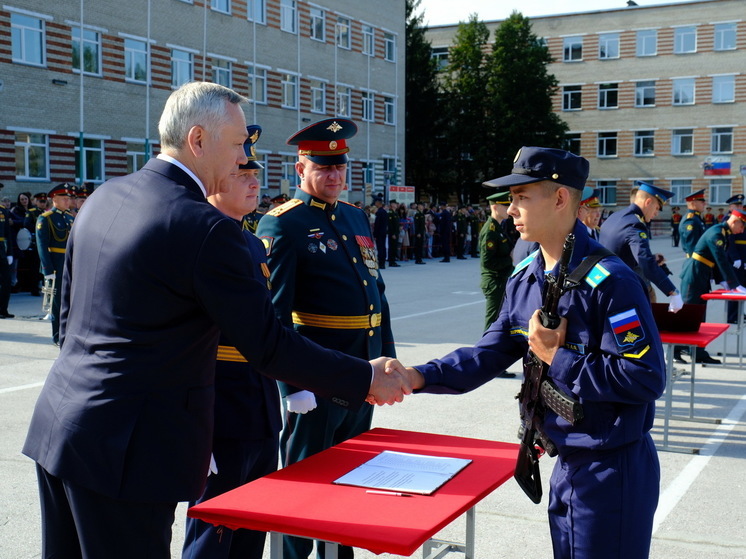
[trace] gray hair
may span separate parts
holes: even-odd
[[[159,122],[159,128],[161,148],[182,149],[185,145],[189,130],[195,126],[200,126],[213,134],[217,134],[221,124],[227,121],[227,115],[228,103],[237,104],[244,103],[249,100],[230,89],[220,85],[208,82],[190,82],[175,90],[168,98]]]

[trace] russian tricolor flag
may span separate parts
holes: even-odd
[[[631,309],[631,310],[615,315],[609,318],[613,330],[615,334],[619,334],[640,326],[639,318],[635,309]]]
[[[704,164],[704,176],[723,175],[731,175],[731,162],[709,162]]]

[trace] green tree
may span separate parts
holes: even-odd
[[[532,32],[529,19],[514,11],[496,30],[492,51],[487,60],[489,78],[487,84],[491,101],[490,120],[493,124],[491,148],[492,166],[491,173],[498,176],[510,171],[515,153],[521,146],[530,145],[562,148],[568,125],[553,111],[552,97],[557,91],[558,81],[547,69],[552,60],[547,48]]]
[[[485,177],[485,169],[489,168],[490,131],[493,124],[489,122],[489,111],[492,104],[487,88],[489,68],[486,63],[489,50],[489,30],[476,14],[472,14],[467,22],[461,22],[457,29],[453,46],[449,49],[449,63],[444,77],[445,101],[446,112],[449,124],[447,133],[450,150],[452,185],[456,190],[461,201],[465,202],[470,200]]]
[[[421,0],[406,0],[406,92],[405,96],[406,114],[406,135],[405,148],[406,170],[406,184],[417,186],[418,194],[423,191],[434,197],[438,197],[441,184],[441,160],[436,157],[438,138],[442,133],[442,114],[437,65],[432,56],[431,43],[426,39],[427,27],[423,23],[424,14],[415,14]]]

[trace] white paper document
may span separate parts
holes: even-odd
[[[423,494],[431,494],[470,463],[471,459],[422,455],[390,451],[383,451],[375,457],[334,481],[335,484],[350,485],[369,488],[401,492]]]

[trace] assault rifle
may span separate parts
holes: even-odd
[[[518,395],[521,424],[519,435],[521,442],[514,477],[522,489],[534,503],[540,503],[542,495],[542,489],[539,466],[539,456],[545,452],[551,456],[557,455],[557,448],[544,432],[542,427],[546,410],[550,409],[573,425],[582,419],[583,411],[580,403],[561,392],[547,375],[548,366],[529,350],[528,356],[524,363],[524,380]],[[571,232],[566,237],[559,262],[557,278],[550,274],[546,276],[542,296],[542,305],[539,316],[541,323],[545,328],[556,329],[560,323],[560,318],[557,314],[560,296],[567,291],[567,273],[573,250],[575,238]]]

